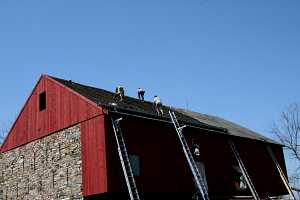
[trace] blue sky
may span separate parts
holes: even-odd
[[[5,126],[15,118],[40,75],[44,73],[111,90],[120,83],[126,87],[126,94],[135,96],[136,88],[142,85],[146,90],[146,98],[151,100],[154,94],[160,95],[164,103],[222,117],[231,120],[268,136],[271,124],[290,103],[300,101],[300,85],[298,80],[300,73],[300,2],[296,0],[285,1],[279,0],[226,1],[222,0],[158,1],[102,1],[54,0],[44,1],[32,0],[28,1],[0,0],[0,68],[1,72],[0,125]]]

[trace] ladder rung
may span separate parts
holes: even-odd
[[[185,125],[177,128],[180,130],[181,130],[186,127],[188,126]]]

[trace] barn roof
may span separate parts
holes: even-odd
[[[141,102],[141,101],[133,97],[125,96],[125,100],[121,102],[117,102],[115,99],[115,93],[102,89],[81,84],[75,82],[70,80],[65,80],[60,78],[54,77],[50,77],[60,83],[92,101],[101,106],[109,108],[113,108],[112,103],[117,103],[116,108],[125,112],[134,113],[141,116],[150,116],[159,119],[168,119],[168,110],[172,110],[176,112],[176,115],[179,120],[187,124],[217,131],[217,132],[231,135],[241,137],[258,140],[271,143],[278,144],[277,142],[253,131],[234,123],[218,117],[199,113],[182,109],[164,106],[165,116],[157,116],[153,107],[153,103],[148,101]]]

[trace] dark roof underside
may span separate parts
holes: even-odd
[[[115,97],[115,93],[105,90],[76,83],[75,82],[62,79],[54,77],[50,77],[62,84],[73,90],[92,101],[101,106],[107,107],[111,107],[111,103],[117,103],[117,109],[121,109],[123,111],[127,111],[134,112],[140,116],[146,115],[161,119],[161,118],[168,119],[168,110],[174,110],[178,119],[178,120],[190,125],[215,130],[221,133],[227,134],[235,136],[258,140],[276,144],[278,144],[277,142],[248,129],[236,124],[218,117],[203,114],[185,110],[164,106],[164,110],[165,116],[161,117],[156,115],[155,111],[153,108],[153,103],[146,101],[142,102],[138,99],[126,96],[124,101],[120,102],[116,101]]]

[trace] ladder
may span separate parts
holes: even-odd
[[[137,189],[135,181],[130,162],[128,154],[123,137],[121,130],[120,123],[120,122],[122,119],[123,118],[119,118],[115,120],[111,117],[112,124],[116,141],[117,143],[118,149],[118,153],[121,163],[126,182],[128,191],[130,196],[130,199],[133,200],[140,200],[139,194]]]
[[[229,144],[229,145],[236,159],[244,177],[248,186],[249,187],[253,197],[256,200],[260,200],[260,198],[249,175],[241,158],[238,152],[234,143],[231,139],[228,140]]]
[[[276,158],[270,146],[268,145],[267,144],[266,148],[276,167],[283,182],[285,186],[293,200],[297,200],[296,199],[292,190],[288,182],[288,180],[285,175]]]
[[[169,114],[173,124],[176,130],[178,138],[179,138],[181,144],[186,158],[188,162],[189,166],[191,170],[196,184],[197,192],[198,199],[209,200],[208,190],[204,181],[204,179],[200,173],[197,166],[189,147],[182,133],[183,128],[187,126],[186,125],[182,126],[181,127],[175,115],[174,111],[169,111]]]

